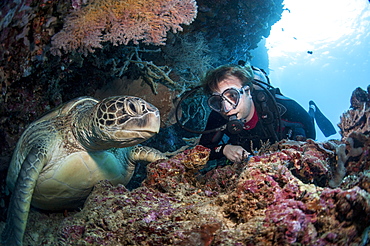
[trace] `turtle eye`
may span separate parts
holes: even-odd
[[[129,104],[130,109],[133,113],[137,113],[137,110],[135,106],[131,101]]]
[[[140,100],[136,98],[128,98],[126,102],[126,110],[128,114],[133,116],[142,114],[141,105],[142,105],[141,100]]]

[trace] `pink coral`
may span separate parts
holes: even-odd
[[[56,34],[53,38],[52,45],[52,53],[60,55],[60,49],[68,52],[76,50],[85,54],[89,52],[94,52],[94,48],[102,48],[102,42],[108,41],[116,45],[122,44],[126,45],[131,41],[136,45],[140,40],[144,43],[158,45],[165,45],[167,31],[171,30],[175,33],[182,30],[181,24],[189,24],[195,19],[197,12],[197,8],[195,0],[128,0],[121,1],[117,0],[94,0],[87,6],[74,11],[66,18],[63,30]]]
[[[276,225],[281,233],[277,233],[278,237],[282,237],[275,239],[279,242],[284,243],[293,243],[297,242],[299,238],[303,238],[298,241],[306,243],[310,242],[318,235],[312,223],[316,221],[316,216],[308,210],[303,202],[290,199],[286,199],[275,205],[271,205],[266,211],[266,219]]]

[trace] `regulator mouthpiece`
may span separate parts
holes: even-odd
[[[243,129],[243,123],[238,119],[237,118],[236,114],[229,116],[229,122],[227,124],[227,130],[232,134],[236,134],[240,133]]]

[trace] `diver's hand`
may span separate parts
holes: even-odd
[[[244,159],[248,157],[250,153],[245,150],[245,149],[238,145],[226,145],[223,150],[223,154],[227,157],[226,158],[233,162],[241,163]]]

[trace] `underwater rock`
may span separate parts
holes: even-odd
[[[349,189],[322,187],[315,184],[315,171],[321,177],[324,169],[313,169],[306,172],[293,172],[295,162],[305,168],[321,158],[323,163],[336,154],[329,148],[330,144],[318,144],[312,141],[305,142],[283,141],[278,144],[282,148],[260,156],[252,156],[247,163],[229,165],[216,168],[204,174],[196,172],[206,163],[209,150],[201,146],[183,152],[167,160],[163,160],[152,163],[148,166],[148,177],[141,187],[130,191],[121,185],[113,186],[107,182],[99,183],[88,198],[82,211],[70,214],[61,221],[57,219],[58,226],[48,224],[53,219],[43,216],[38,225],[47,224],[49,228],[55,228],[51,235],[41,236],[41,230],[35,223],[26,236],[26,243],[35,244],[51,244],[56,242],[60,245],[280,245],[300,244],[307,245],[358,245],[362,242],[369,243],[367,232],[370,225],[370,200],[369,187],[364,185],[369,179],[364,180],[362,187],[356,186]],[[307,179],[303,182],[292,173],[303,175],[307,173],[312,180]],[[30,219],[35,218],[37,212],[33,211],[30,215]],[[310,157],[306,162],[305,155]]]

